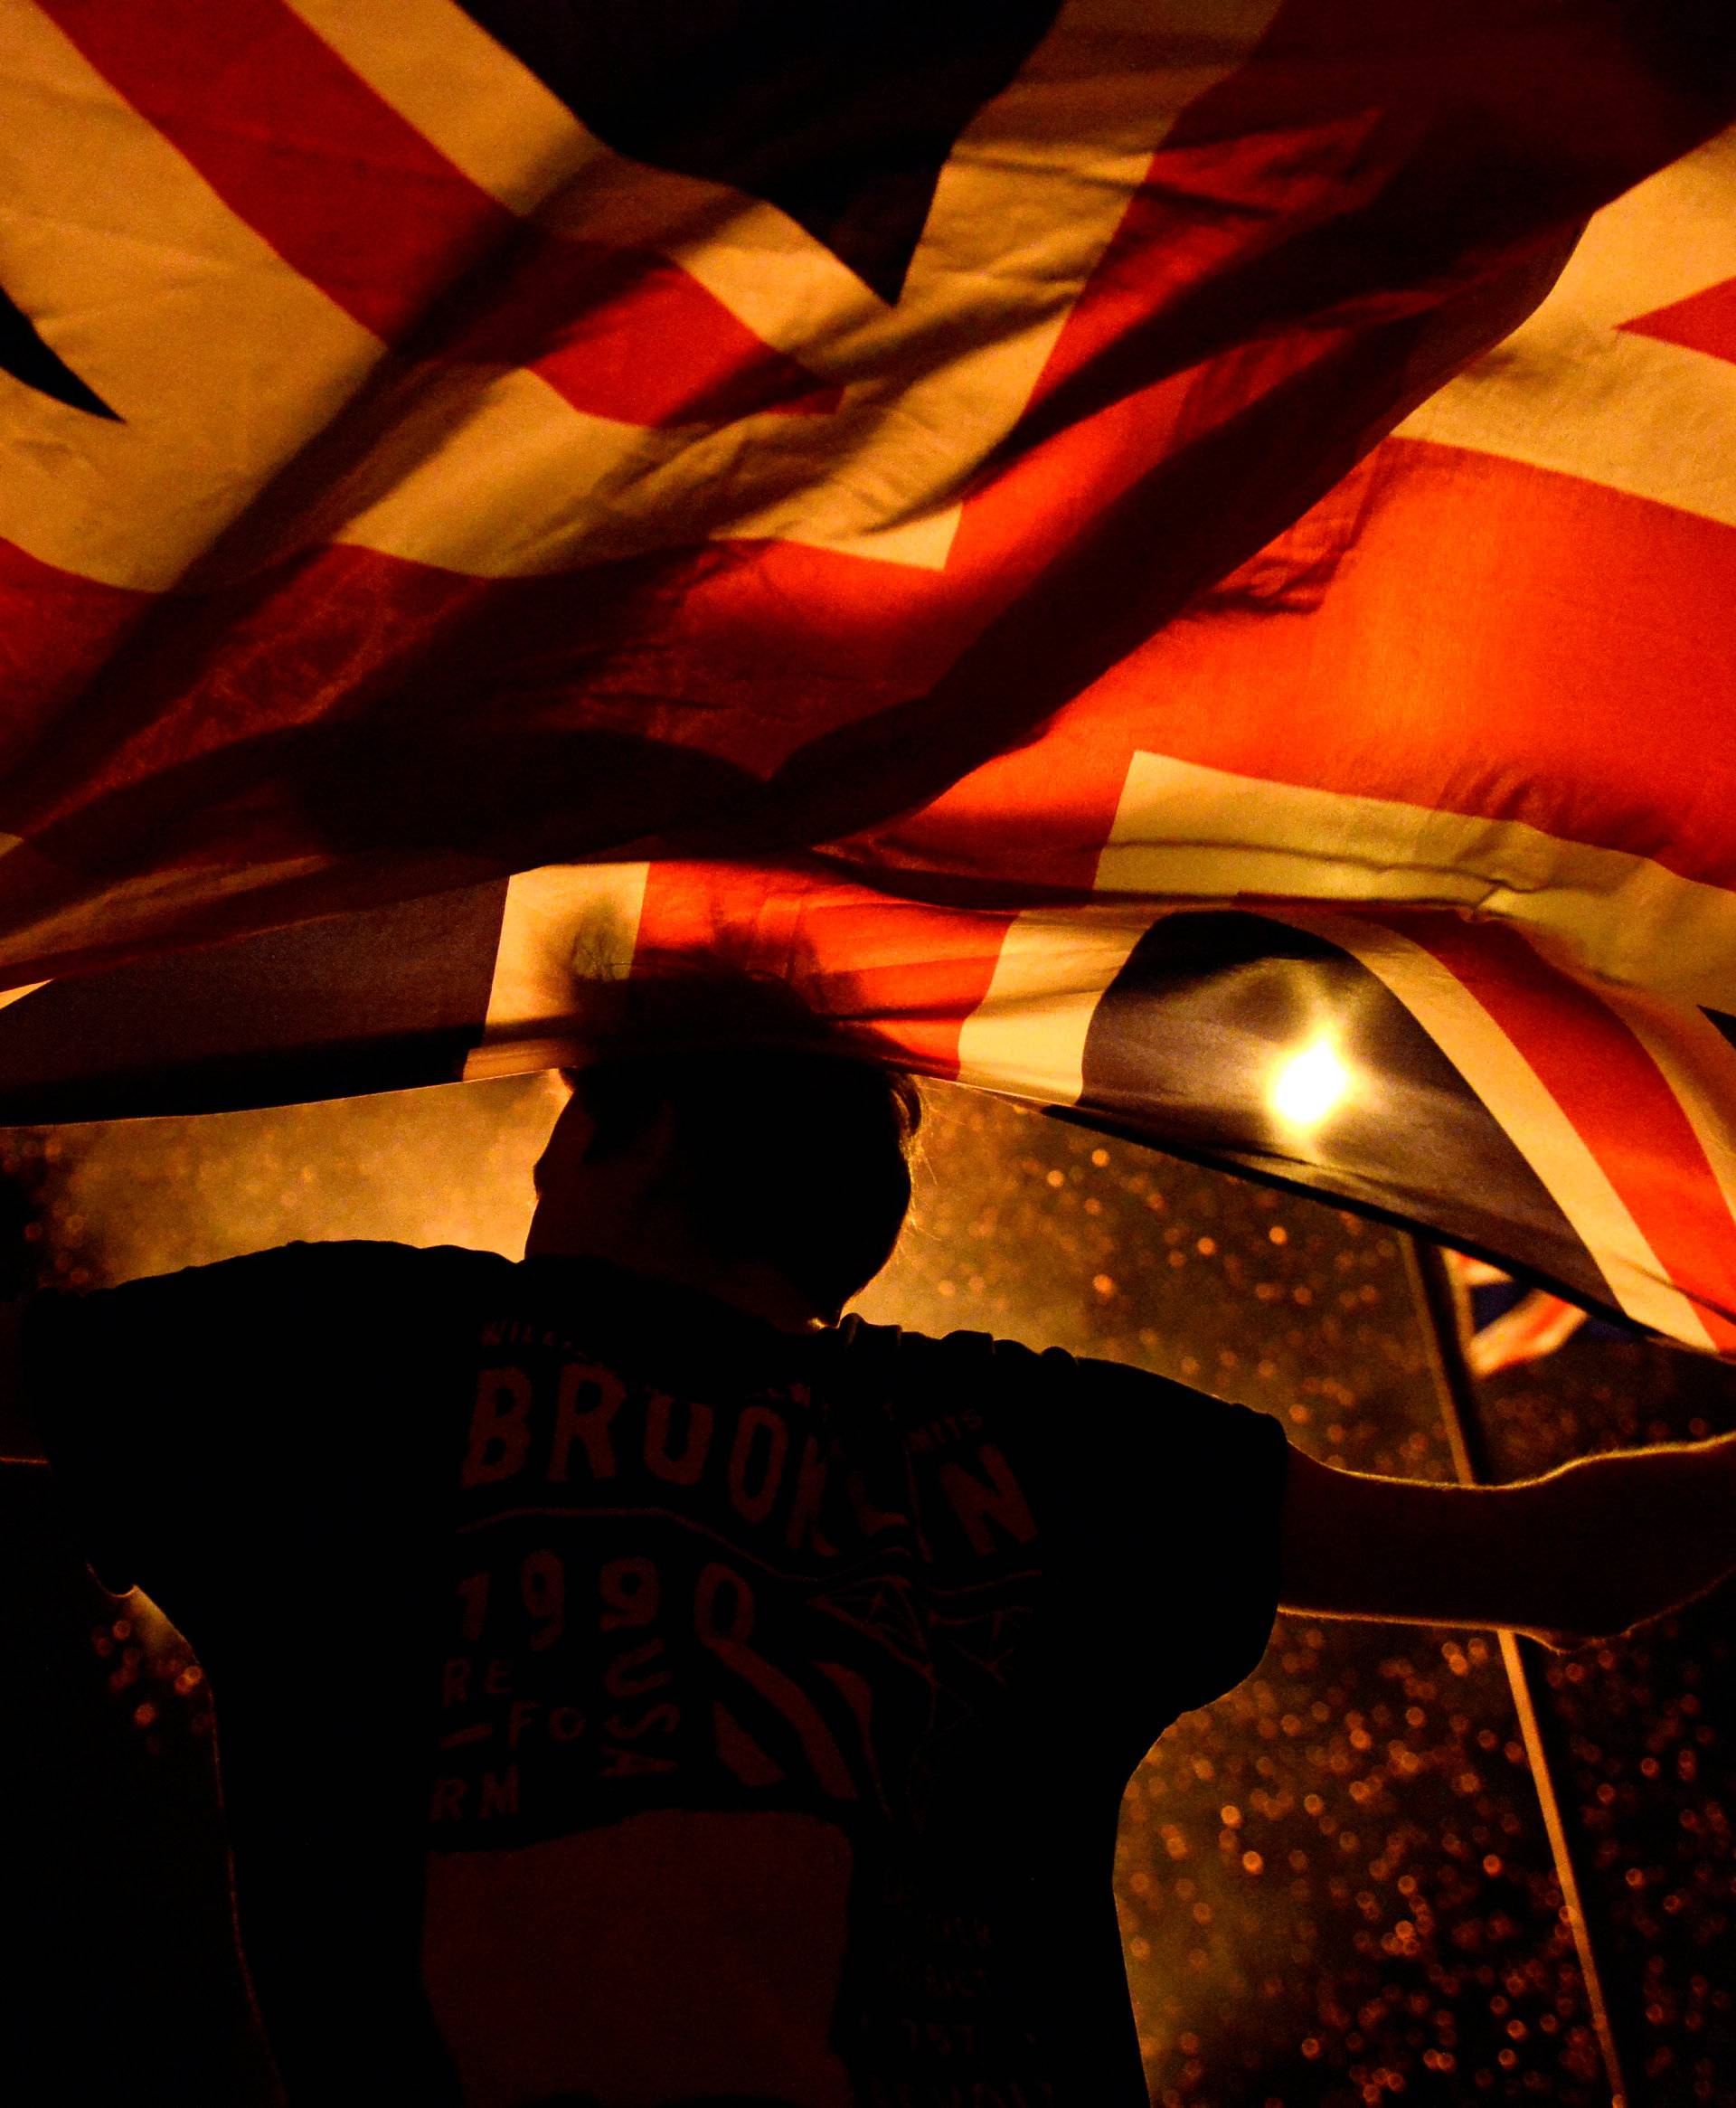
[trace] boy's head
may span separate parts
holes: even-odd
[[[566,1073],[574,1093],[537,1168],[539,1206],[532,1249],[585,1248],[607,1256],[612,1226],[627,1242],[655,1219],[721,1268],[758,1266],[786,1281],[813,1316],[831,1319],[890,1257],[910,1200],[910,1151],[920,1114],[911,1079],[858,1052],[842,1030],[816,1017],[785,984],[710,970],[622,985],[620,1016],[583,1066]]]

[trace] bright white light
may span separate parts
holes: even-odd
[[[1269,1101],[1276,1115],[1293,1127],[1311,1129],[1318,1125],[1346,1095],[1352,1081],[1350,1072],[1329,1040],[1322,1037],[1287,1059],[1275,1073],[1269,1091]]]

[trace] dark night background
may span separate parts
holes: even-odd
[[[1184,1717],[1143,1764],[1126,1798],[1118,1880],[1127,1957],[1155,2099],[1172,2108],[1360,2108],[1401,2095],[1429,2102],[1607,2103],[1584,1991],[1497,1647],[1476,1634],[1281,1619],[1260,1669],[1220,1704]],[[1298,1445],[1352,1467],[1431,1479],[1452,1476],[1402,1240],[1383,1228],[958,1090],[932,1089],[916,1210],[895,1263],[863,1300],[867,1315],[932,1330],[970,1327],[1133,1361],[1278,1413]],[[7,1995],[0,2008],[0,2086],[9,2103],[232,2108],[271,2097],[229,1941],[208,1697],[196,1663],[148,1604],[104,1597],[60,1535],[41,1473],[0,1473],[0,1687],[5,1691]],[[1736,1905],[1736,1697],[1730,1585],[1633,1639],[1556,1658],[1528,1650],[1634,2107],[1736,2106],[1731,1923]],[[0,1158],[41,1199],[46,1275],[96,1284],[304,1236],[382,1236],[517,1248],[529,1211],[528,1167],[557,1102],[536,1079],[252,1114],[5,1134]],[[1550,1359],[1482,1385],[1479,1431],[1501,1476],[1522,1476],[1590,1451],[1736,1427],[1736,1372],[1646,1341],[1580,1337]],[[287,1653],[317,1704],[323,1661],[343,1635],[303,1628],[288,1594],[258,1604],[259,1644]]]

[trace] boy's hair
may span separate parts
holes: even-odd
[[[584,1067],[565,1073],[595,1128],[588,1153],[602,1159],[630,1146],[669,1107],[676,1146],[672,1194],[690,1211],[700,1242],[722,1259],[750,1258],[771,1264],[821,1310],[833,1315],[878,1272],[891,1255],[910,1201],[910,1155],[921,1112],[912,1079],[859,1050],[841,1026],[816,1016],[786,983],[712,969],[620,984],[618,1019]]]

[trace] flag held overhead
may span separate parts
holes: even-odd
[[[768,7],[660,11],[232,0],[152,15],[29,0],[0,81],[19,164],[0,260],[17,324],[0,336],[0,581],[9,709],[0,767],[0,972],[22,993],[0,1013],[0,1110],[15,1120],[194,1108],[536,1066],[581,1043],[586,976],[645,970],[698,942],[788,976],[916,1068],[1014,1092],[1418,1224],[1702,1347],[1736,1344],[1731,781],[1732,426],[1736,30],[1717,10],[1209,0],[906,12]]]

